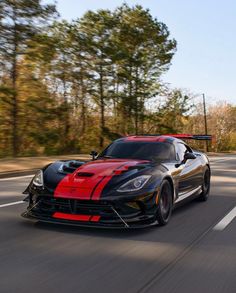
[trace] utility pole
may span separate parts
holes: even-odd
[[[204,93],[202,94],[203,98],[203,102],[204,116],[205,131],[205,135],[208,135],[207,122],[206,108],[205,95]],[[208,146],[208,142],[206,139],[206,150],[208,153],[209,149]]]

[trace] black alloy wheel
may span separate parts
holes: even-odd
[[[162,184],[161,184],[159,197],[158,202],[158,206],[156,216],[158,222],[160,226],[163,226],[167,224],[171,216],[173,207],[173,198],[172,189],[170,184],[168,180],[163,180]]]
[[[207,201],[208,197],[209,197],[210,189],[210,170],[211,169],[207,168],[204,175],[202,186],[202,191],[199,197],[199,200],[202,201]]]

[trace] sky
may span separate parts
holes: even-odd
[[[195,94],[200,94],[205,93],[207,104],[214,103],[218,101],[225,101],[236,105],[236,31],[236,0],[128,0],[124,1],[120,0],[57,0],[57,5],[61,18],[69,20],[75,19],[82,16],[87,10],[106,9],[113,9],[125,2],[130,5],[140,4],[145,8],[150,9],[150,13],[160,21],[165,23],[168,27],[171,33],[171,37],[175,38],[178,44],[176,53],[172,61],[172,65],[169,70],[163,77],[163,81],[170,84],[174,88],[183,88]]]

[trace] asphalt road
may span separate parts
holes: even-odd
[[[194,292],[199,293],[236,292],[236,218],[234,218],[236,202],[236,154],[227,156],[211,158],[212,164],[212,183],[211,196],[206,204],[194,201],[176,210],[172,216],[171,222],[165,227],[158,227],[142,230],[122,231],[102,230],[34,223],[21,218],[20,214],[26,207],[26,203],[17,203],[23,199],[21,193],[31,178],[0,179],[0,293],[9,293],[48,292],[52,293],[71,292],[104,292],[165,292]],[[16,202],[16,204],[5,206],[7,204]]]

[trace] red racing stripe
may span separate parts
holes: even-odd
[[[92,161],[85,164],[80,167],[74,172],[65,176],[59,183],[56,188],[54,192],[54,197],[62,198],[88,200],[99,200],[101,196],[103,190],[107,183],[111,180],[113,176],[116,176],[127,170],[131,167],[140,163],[148,162],[147,161],[141,160],[114,159],[113,159],[102,159],[100,160]],[[83,174],[92,174],[92,176],[83,176]],[[79,172],[80,175],[78,175],[78,170]]]
[[[112,175],[104,177],[99,183],[93,191],[91,195],[91,199],[94,200],[99,200],[101,196],[102,192],[104,188],[107,184],[112,178],[112,177],[120,174],[124,171],[125,171],[130,167],[138,164],[136,163],[138,162],[129,162],[127,166],[127,162],[126,162],[114,170]]]
[[[111,179],[114,176],[106,176],[100,183],[96,188],[93,193],[91,199],[94,200],[99,200],[101,195],[102,191],[106,185]]]

